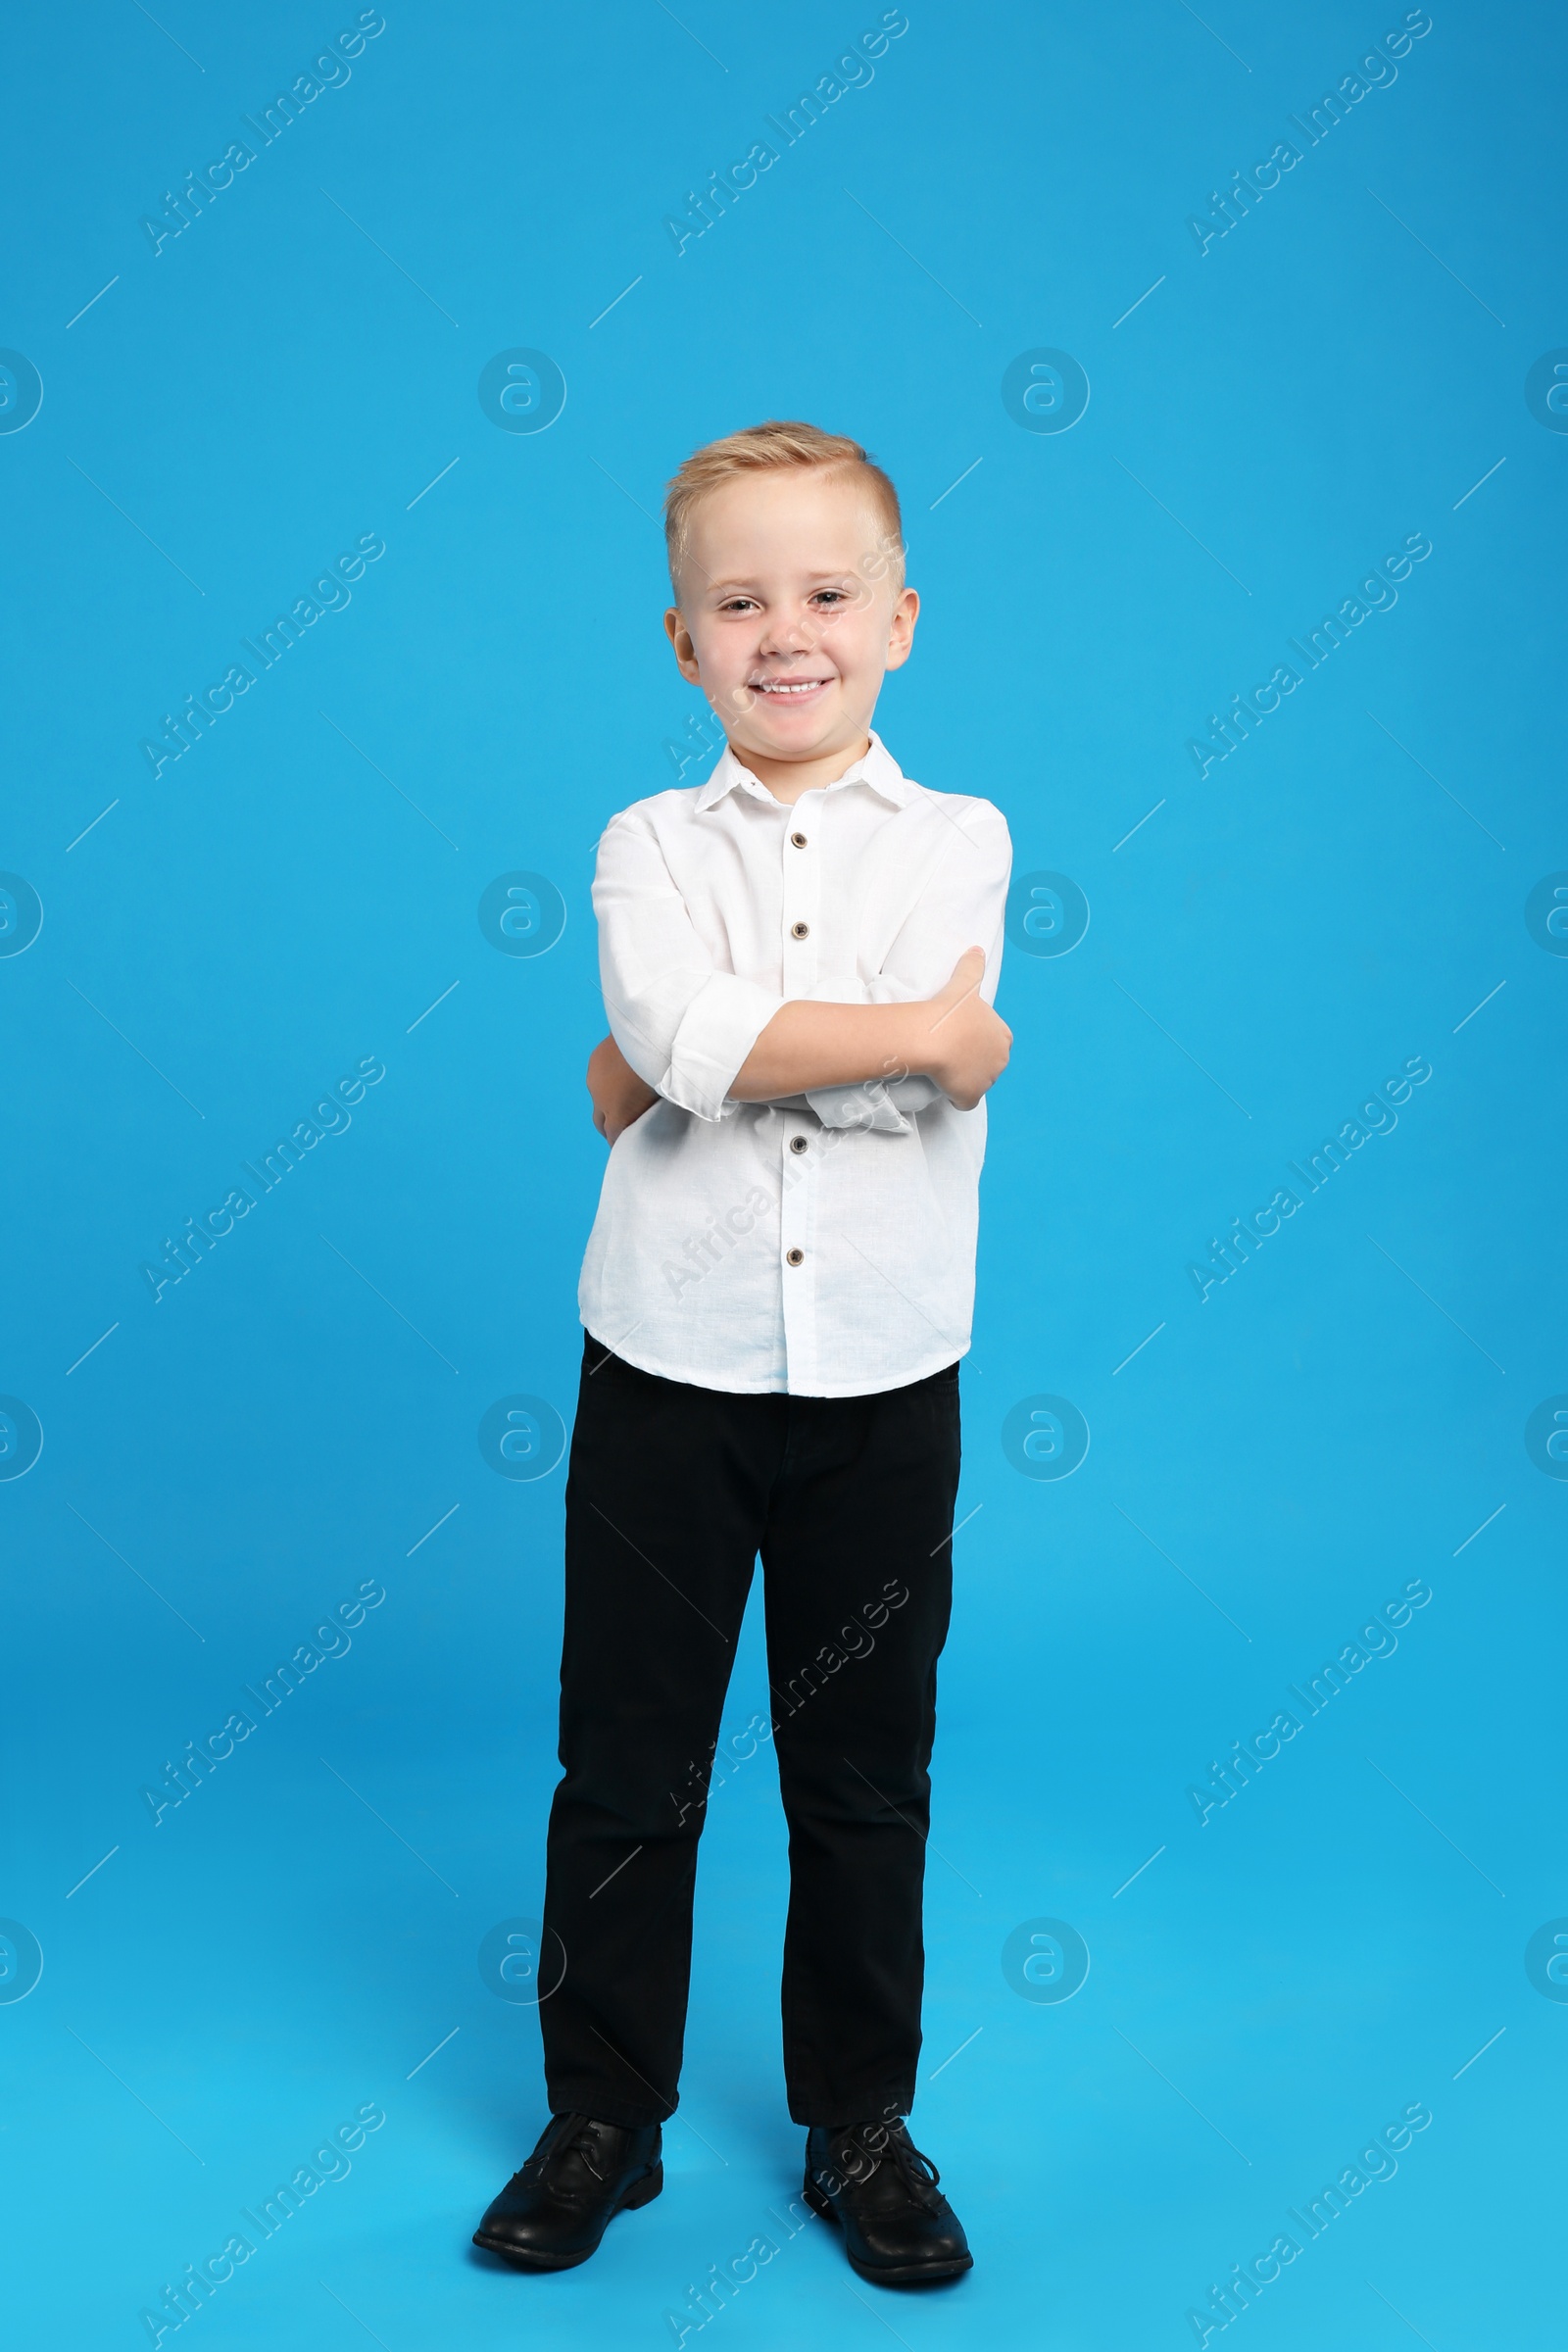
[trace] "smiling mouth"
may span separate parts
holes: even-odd
[[[807,679],[760,679],[752,681],[753,691],[776,699],[802,698],[818,690],[831,682],[828,678]]]

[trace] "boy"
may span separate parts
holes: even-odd
[[[594,895],[611,1035],[588,1065],[596,1118],[612,1150],[579,1289],[585,1347],[568,1479],[560,1783],[551,1813],[544,1931],[561,1982],[540,2007],[552,2123],[482,2222],[475,2239],[527,2269],[568,2268],[593,2254],[612,2216],[661,2192],[661,2122],[675,2109],[689,1974],[692,1899],[707,1777],[756,1555],[764,1566],[767,1648],[792,1873],[782,1994],[789,2111],[808,2131],[806,2198],[841,2226],[855,2270],[885,2284],[934,2281],[972,2267],[963,2230],[902,2121],[913,2102],[923,1971],[921,1908],[937,1659],[947,1633],[959,1440],[957,1360],[969,1347],[985,1093],[1006,1063],[1011,1035],[993,1010],[1010,857],[1005,821],[984,799],[932,793],[906,780],[869,726],[885,671],[907,660],[916,618],[894,486],[856,442],[804,424],[766,423],[698,450],[672,480],[665,510],[674,604],[664,617],[679,668],[720,715],[728,745],[706,785],[661,793],[612,818],[600,844]]]

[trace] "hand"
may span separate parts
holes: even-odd
[[[947,985],[918,1009],[929,1019],[929,1034],[922,1042],[919,1057],[910,1056],[910,1065],[931,1075],[959,1109],[972,1109],[1007,1064],[1012,1040],[1010,1030],[979,993],[985,969],[984,952],[975,946],[963,952]]]
[[[619,1136],[661,1099],[627,1063],[612,1036],[605,1038],[593,1052],[587,1064],[586,1084],[592,1099],[595,1127],[612,1148]]]

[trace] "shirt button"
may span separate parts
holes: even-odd
[[[801,831],[791,832],[790,839],[792,846],[799,848],[805,848],[808,844],[808,837]]]
[[[803,921],[797,921],[791,927],[791,935],[793,939],[804,940],[808,936],[808,925]]]
[[[793,1248],[786,1254],[787,1263],[793,1266],[800,1266],[804,1261],[804,1251],[798,1248]]]
[[[790,1148],[793,1152],[800,1153],[806,1152],[808,1148],[807,1136],[797,1135],[790,1139]]]

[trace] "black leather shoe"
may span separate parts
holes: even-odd
[[[659,2195],[662,2187],[661,2127],[625,2128],[570,2114],[553,2117],[528,2160],[486,2211],[472,2241],[524,2269],[555,2271],[582,2264],[597,2250],[609,2223],[618,2211],[640,2208]]]
[[[812,2129],[808,2131],[804,2196],[818,2214],[839,2221],[850,2265],[865,2279],[889,2284],[913,2284],[950,2278],[973,2267],[963,2229],[939,2188],[936,2166],[914,2148],[904,2122]]]

